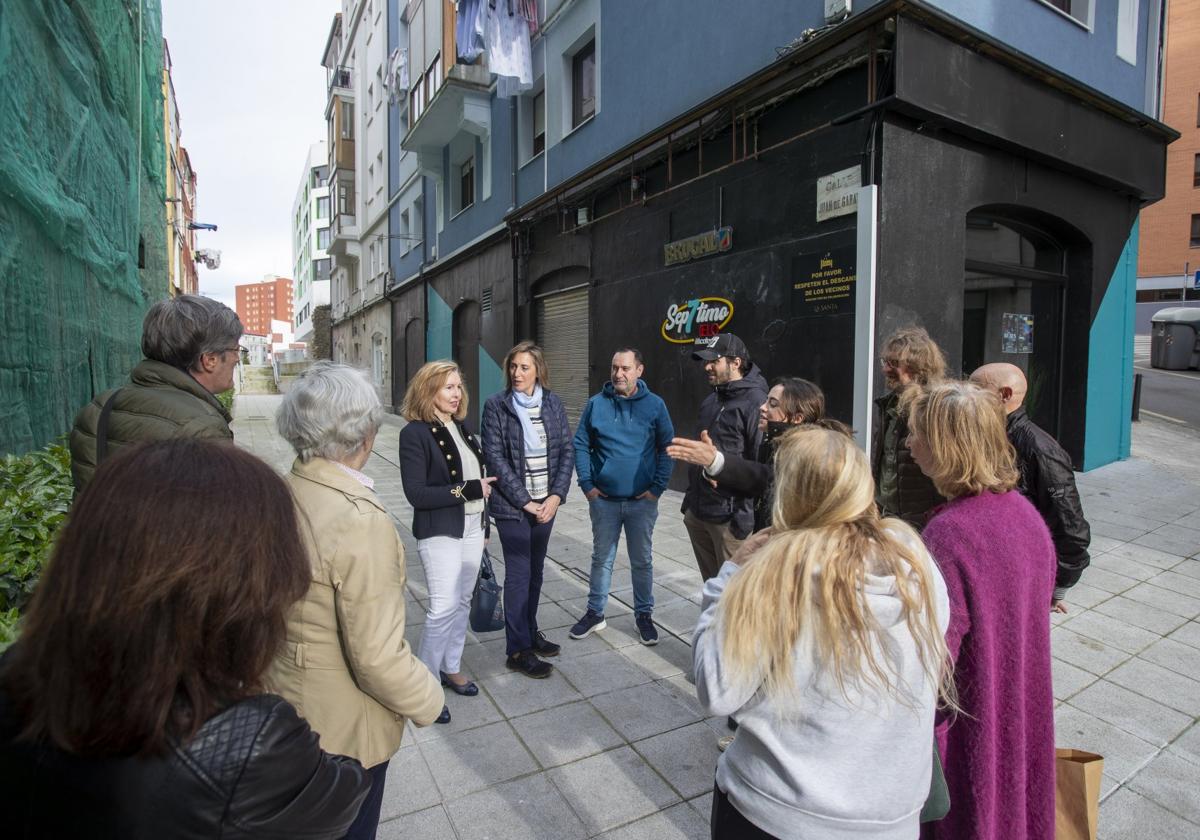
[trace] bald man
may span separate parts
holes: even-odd
[[[1063,601],[1069,588],[1075,584],[1089,563],[1090,528],[1083,515],[1070,458],[1058,442],[1029,419],[1022,405],[1028,388],[1025,374],[1016,366],[1005,363],[993,363],[982,366],[971,374],[970,380],[997,393],[1007,414],[1007,434],[1016,451],[1020,478],[1019,489],[1039,511],[1049,528],[1055,546],[1058,566],[1052,608],[1063,613],[1067,611]]]

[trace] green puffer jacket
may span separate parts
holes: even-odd
[[[108,429],[108,455],[131,443],[174,438],[200,438],[233,439],[229,424],[232,418],[216,398],[184,371],[158,361],[144,360],[131,371],[130,384],[122,386],[111,411]],[[112,390],[99,395],[78,413],[70,438],[73,478],[77,494],[90,481],[96,466],[96,432],[101,411]]]

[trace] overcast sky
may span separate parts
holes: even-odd
[[[196,221],[217,224],[218,232],[198,231],[197,247],[221,250],[221,266],[216,272],[198,265],[200,291],[234,306],[234,285],[261,280],[264,274],[292,275],[290,214],[310,145],[324,138],[325,75],[321,55],[334,13],[340,9],[338,0],[163,0],[163,29],[174,65],[172,74],[181,123],[181,138],[198,176]]]

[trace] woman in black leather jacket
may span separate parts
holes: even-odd
[[[107,460],[77,500],[24,619],[21,637],[0,661],[0,784],[5,792],[5,837],[236,838],[240,837],[333,838],[344,835],[370,785],[358,761],[321,752],[316,735],[284,699],[261,693],[260,679],[284,635],[286,609],[306,592],[310,576],[291,498],[282,480],[265,463],[229,444],[180,439],[133,447]]]

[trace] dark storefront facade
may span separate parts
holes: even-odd
[[[994,44],[927,9],[872,12],[799,48],[769,69],[510,215],[510,279],[493,292],[493,307],[516,305],[507,335],[485,342],[498,361],[512,338],[530,336],[546,345],[557,390],[574,410],[606,380],[613,349],[636,345],[646,357],[646,380],[666,401],[679,430],[689,435],[707,388],[691,344],[725,330],[742,336],[767,377],[799,374],[824,388],[831,415],[863,427],[863,395],[881,390],[879,376],[863,373],[879,340],[903,325],[922,324],[944,348],[955,373],[987,361],[1009,360],[1025,368],[1031,382],[1031,411],[1083,464],[1088,413],[1098,382],[1089,383],[1094,323],[1141,205],[1160,197],[1169,129]],[[855,213],[856,182],[874,186],[874,213]],[[445,302],[475,293],[463,285],[447,286]]]

